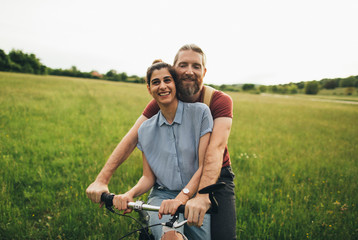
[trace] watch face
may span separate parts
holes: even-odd
[[[188,188],[184,188],[183,191],[184,194],[189,194],[189,189]]]

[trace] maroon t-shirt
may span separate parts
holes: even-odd
[[[222,117],[226,117],[233,118],[233,104],[232,100],[230,96],[220,91],[216,90],[213,94],[210,106],[211,113],[213,117],[214,121],[217,118]],[[158,113],[159,109],[160,109],[156,101],[153,98],[153,100],[149,102],[149,103],[144,110],[142,114],[149,119],[153,116]],[[231,163],[227,145],[226,145],[223,157],[223,163],[222,167],[225,167],[230,165]],[[195,102],[203,102],[203,91],[201,91],[201,93],[199,97]]]

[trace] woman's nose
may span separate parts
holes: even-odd
[[[164,81],[161,81],[159,87],[161,89],[165,89],[166,87],[166,83],[165,85]]]

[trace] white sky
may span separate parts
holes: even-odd
[[[216,84],[252,83],[268,85],[358,75],[358,0],[223,0],[219,1],[203,0],[183,0],[179,1],[161,0],[57,0],[0,0],[0,48],[7,53],[12,49],[19,49],[27,53],[33,53],[48,67],[67,69],[74,65],[82,71],[97,70],[103,74],[112,69],[132,75],[144,76],[147,68],[153,60],[159,58],[171,63],[177,50],[186,43],[196,43],[206,52],[208,60],[205,82]]]

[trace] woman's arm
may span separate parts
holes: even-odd
[[[154,174],[151,169],[145,156],[143,152],[142,154],[143,160],[143,174],[136,185],[126,193],[120,195],[116,195],[113,200],[113,203],[115,207],[119,210],[125,210],[124,213],[128,213],[132,211],[131,209],[128,209],[127,203],[133,201],[133,198],[140,196],[150,190],[150,189],[154,184],[156,179]]]
[[[198,155],[199,161],[199,166],[197,170],[194,174],[191,179],[188,183],[185,188],[189,189],[189,193],[188,195],[183,193],[183,191],[182,191],[177,195],[175,199],[169,200],[164,200],[161,205],[159,212],[159,218],[161,219],[162,215],[169,214],[174,214],[179,206],[182,205],[186,204],[187,201],[197,192],[202,172],[205,154],[206,151],[209,143],[211,133],[207,133],[200,138],[199,143]]]

